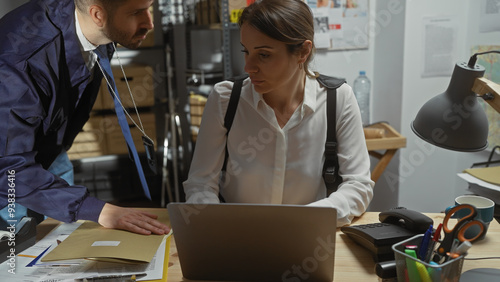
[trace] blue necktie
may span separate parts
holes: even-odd
[[[151,197],[142,166],[132,137],[127,119],[122,106],[120,102],[120,98],[116,87],[114,79],[109,60],[105,54],[106,48],[103,47],[96,49],[96,53],[99,59],[98,62],[108,79],[108,90],[113,98],[115,107],[116,114],[118,118],[118,121],[125,139],[130,153],[136,166],[143,189],[146,196],[151,201]],[[117,95],[112,94],[114,89],[114,93]],[[109,87],[111,86],[113,90]]]

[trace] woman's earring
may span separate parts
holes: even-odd
[[[303,67],[303,63],[299,63],[299,69],[301,70]]]

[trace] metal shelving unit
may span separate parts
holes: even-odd
[[[189,123],[189,97],[190,87],[187,83],[187,79],[192,75],[202,75],[202,78],[209,78],[216,81],[220,76],[220,81],[233,77],[234,62],[231,50],[232,33],[239,30],[238,25],[230,22],[228,0],[220,0],[220,23],[201,25],[194,24],[194,9],[198,1],[192,0],[185,1],[177,0],[159,0],[159,10],[163,13],[162,24],[162,29],[165,35],[165,45],[168,92],[166,101],[168,111],[165,115],[165,133],[163,157],[162,186],[162,206],[164,206],[166,197],[171,201],[182,201],[181,181],[187,177],[191,159],[191,133]],[[198,69],[192,66],[191,39],[191,33],[206,30],[217,30],[221,32],[222,70],[207,71]]]
[[[231,44],[230,46],[231,40],[231,29],[233,25],[230,21],[229,16],[229,7],[228,0],[221,0],[222,5],[221,10],[221,16],[223,40],[222,47],[223,51],[224,77],[226,79],[233,77],[233,74],[231,60]]]

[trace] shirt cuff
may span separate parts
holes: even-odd
[[[87,196],[83,201],[80,206],[77,216],[76,220],[90,220],[98,223],[98,219],[101,212],[106,202],[103,201],[93,197]]]
[[[325,198],[308,204],[308,206],[325,207],[336,208],[337,212],[337,227],[340,227],[345,225],[350,224],[354,216],[350,214],[350,210],[348,205],[346,205],[347,201],[348,200],[341,200],[337,197],[332,197],[330,196],[329,198]]]

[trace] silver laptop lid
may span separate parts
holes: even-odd
[[[176,244],[183,275],[186,279],[201,280],[259,281],[332,281],[335,252],[336,220],[336,209],[330,208],[287,205],[239,204],[216,204],[200,205],[181,203],[172,203],[167,206]]]

